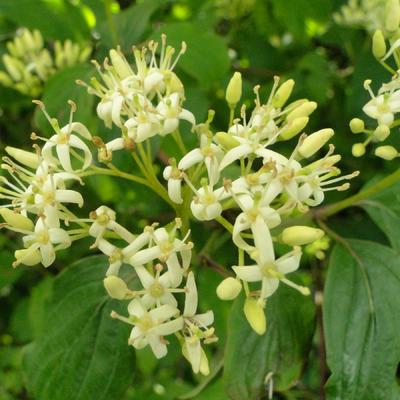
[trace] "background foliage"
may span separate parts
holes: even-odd
[[[211,376],[201,379],[193,377],[176,349],[158,364],[147,350],[136,353],[126,345],[126,328],[108,317],[112,305],[106,298],[102,283],[105,267],[103,258],[94,256],[79,262],[88,253],[88,243],[78,243],[74,252],[61,253],[53,268],[11,268],[16,239],[10,234],[0,236],[0,399],[78,399],[227,399],[237,400],[266,398],[269,381],[264,378],[272,371],[276,399],[323,399],[328,376],[326,395],[329,399],[384,400],[400,398],[396,369],[400,359],[398,294],[400,282],[399,184],[362,203],[360,208],[350,208],[329,220],[332,237],[338,241],[328,264],[307,258],[297,279],[311,286],[316,299],[308,299],[281,287],[267,307],[268,329],[266,336],[260,337],[251,331],[239,309],[243,300],[239,298],[234,305],[216,300],[215,289],[221,278],[204,263],[198,278],[202,309],[214,308],[219,343],[211,357]],[[274,75],[296,79],[294,98],[306,97],[320,104],[311,121],[311,129],[330,127],[336,130],[335,141],[344,171],[362,170],[361,178],[352,183],[354,193],[372,180],[391,172],[395,165],[369,155],[361,161],[351,157],[351,145],[355,142],[348,128],[348,121],[359,114],[368,97],[362,85],[366,77],[378,82],[388,78],[371,54],[369,38],[364,31],[337,26],[332,17],[343,2],[332,0],[176,0],[114,1],[106,0],[0,0],[0,55],[18,27],[38,28],[48,42],[66,38],[93,44],[93,59],[102,60],[110,47],[119,43],[124,51],[166,32],[170,44],[177,45],[184,39],[189,48],[178,67],[186,88],[187,107],[195,112],[198,121],[203,121],[209,108],[217,110],[216,130],[224,130],[227,118],[224,90],[234,69],[243,73],[245,97],[251,98],[253,85],[260,83],[264,97],[268,92]],[[88,212],[103,202],[119,212],[123,224],[137,231],[154,218],[171,218],[166,205],[149,191],[103,177],[90,180],[86,190]],[[76,119],[86,124],[94,134],[108,135],[94,111],[94,99],[73,82],[77,79],[87,80],[96,70],[88,63],[62,69],[47,81],[42,98],[51,114],[65,123],[68,117],[67,99],[72,99],[79,105]],[[31,130],[50,135],[48,123],[27,97],[0,86],[0,151],[7,144],[28,148]],[[199,224],[194,232],[200,264],[213,254],[213,263],[227,269],[234,261],[229,238],[216,229],[213,242],[202,249],[210,227]],[[160,144],[159,157],[173,156],[175,149],[170,137]],[[331,194],[328,203],[342,198],[344,194]],[[322,319],[321,295],[324,284],[324,314]],[[224,345],[226,353],[224,370],[221,374]]]

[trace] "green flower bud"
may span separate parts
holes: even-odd
[[[3,218],[6,223],[12,227],[18,229],[30,232],[34,230],[34,225],[32,221],[27,217],[23,215],[11,210],[7,208],[0,208],[0,214]]]
[[[243,311],[244,311],[245,316],[251,327],[258,335],[263,335],[266,331],[266,318],[263,307],[258,303],[258,301],[252,298],[246,298]]]
[[[241,73],[239,72],[235,72],[232,77],[228,84],[226,91],[226,100],[229,105],[232,106],[236,105],[240,100],[242,93],[242,80]]]
[[[226,149],[229,150],[235,147],[237,147],[240,143],[231,135],[225,132],[217,132],[215,136],[216,142]]]
[[[372,50],[374,57],[378,59],[382,59],[385,56],[386,52],[386,46],[385,39],[383,35],[381,30],[376,30],[373,36],[372,43]]]
[[[288,80],[282,84],[276,92],[272,100],[272,105],[277,108],[280,108],[284,106],[284,105],[291,95],[295,82],[293,79]]]
[[[320,239],[325,235],[323,230],[306,226],[292,226],[283,230],[281,237],[283,242],[284,243],[291,246],[300,246],[308,244]]]
[[[375,130],[373,134],[373,135],[377,140],[382,141],[386,140],[387,138],[390,134],[390,128],[386,125],[379,125]]]
[[[122,54],[118,51],[112,48],[109,52],[112,64],[117,72],[121,79],[123,79],[131,75],[132,75],[132,71],[128,63]]]
[[[239,294],[242,288],[240,281],[232,277],[227,277],[229,278],[224,279],[218,286],[216,290],[217,296],[222,300],[232,300],[236,298]]]
[[[394,158],[398,157],[399,154],[397,150],[392,146],[386,145],[388,146],[381,146],[377,147],[375,151],[375,155],[379,157],[389,161],[394,159]]]
[[[353,118],[350,122],[350,124],[349,124],[351,132],[356,134],[364,132],[365,128],[365,126],[364,121],[358,118]]]
[[[107,292],[110,297],[116,299],[121,300],[125,299],[130,292],[125,282],[120,278],[116,276],[112,275],[106,277],[103,281],[104,286]]]
[[[39,166],[40,161],[38,155],[35,153],[29,152],[18,148],[10,147],[12,146],[8,146],[4,149],[8,154],[18,162],[30,168],[35,169]]]
[[[386,30],[390,32],[394,32],[399,28],[400,20],[400,7],[399,0],[388,0],[386,4],[385,15],[385,26]]]
[[[312,113],[314,112],[317,107],[317,102],[308,101],[304,103],[297,107],[287,115],[286,120],[287,122],[291,122],[298,118],[303,117],[307,117]]]
[[[283,140],[288,140],[292,138],[298,134],[305,128],[309,121],[309,117],[300,117],[295,119],[291,122],[292,123],[287,124],[280,134],[280,139]]]
[[[357,143],[352,146],[352,153],[354,157],[361,157],[365,154],[366,150],[366,148],[364,144],[362,143]]]
[[[14,254],[16,261],[13,266],[15,266],[19,264],[23,264],[29,266],[33,266],[39,264],[42,260],[41,254],[39,250],[38,249],[34,250],[28,249],[22,249],[20,250],[16,250]]]
[[[323,129],[316,132],[306,137],[302,144],[300,146],[298,150],[299,153],[302,157],[307,158],[312,156],[326,144],[334,134],[334,130],[327,128],[329,129]]]

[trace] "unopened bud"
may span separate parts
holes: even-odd
[[[386,125],[379,125],[375,130],[373,133],[373,135],[377,140],[382,141],[386,140],[387,138],[390,134],[390,128]]]
[[[29,266],[33,266],[39,264],[42,260],[41,254],[39,250],[38,249],[34,250],[30,249],[23,249],[19,250],[16,250],[14,254],[14,255],[16,259],[16,263],[15,265],[19,264],[23,264]]]
[[[242,93],[242,80],[241,73],[239,72],[235,72],[232,77],[228,84],[226,91],[226,100],[229,105],[232,106],[236,105],[240,100]]]
[[[285,126],[280,135],[280,139],[283,140],[288,140],[292,138],[301,132],[307,125],[309,121],[309,117],[301,117],[294,119],[292,122]]]
[[[323,230],[306,226],[292,226],[283,230],[282,235],[282,241],[286,244],[292,246],[300,246],[308,244],[320,239],[325,235]]]
[[[35,153],[30,152],[17,148],[9,146],[8,145],[5,149],[5,150],[8,154],[18,162],[30,168],[35,169],[39,166],[40,161],[38,155]]]
[[[240,144],[234,137],[234,136],[225,132],[217,132],[215,136],[216,142],[226,149],[229,150],[235,147],[236,147]]]
[[[232,300],[236,298],[239,294],[242,288],[240,281],[232,277],[227,277],[229,278],[224,279],[218,286],[216,290],[217,296],[222,300]]]
[[[316,132],[306,137],[302,144],[300,146],[298,150],[299,154],[305,158],[311,157],[313,155],[325,145],[330,139],[334,135],[334,131],[328,127],[327,129],[323,129]]]
[[[131,75],[132,75],[132,71],[128,63],[124,57],[116,50],[115,49],[111,49],[109,53],[110,54],[111,62],[119,76],[123,79]]]
[[[366,150],[365,145],[362,143],[357,143],[352,146],[352,153],[354,157],[361,157],[365,154]]]
[[[351,132],[356,134],[364,132],[365,128],[365,126],[364,121],[358,118],[353,118],[350,122],[350,124],[349,124]]]
[[[103,281],[104,286],[107,292],[110,297],[115,299],[122,300],[126,298],[126,297],[130,292],[125,282],[120,278],[116,276],[112,275],[106,277]]]
[[[0,214],[3,218],[7,224],[14,228],[26,231],[31,232],[34,230],[34,225],[32,221],[27,217],[23,215],[11,210],[7,208],[0,208]]]
[[[291,95],[295,82],[293,79],[289,79],[280,86],[276,92],[272,100],[272,105],[277,108],[280,108],[284,106],[284,105]]]
[[[386,45],[384,37],[381,30],[376,30],[373,36],[372,43],[372,50],[374,57],[378,59],[382,59],[385,56],[386,52]]]
[[[258,303],[258,301],[252,298],[246,298],[243,311],[248,322],[253,330],[259,335],[263,335],[266,331],[266,319],[263,307]]]
[[[304,103],[297,107],[287,115],[286,120],[289,122],[291,122],[298,118],[303,117],[307,117],[313,112],[314,112],[317,107],[317,102],[308,101]]]
[[[390,32],[394,32],[399,28],[400,18],[400,7],[399,0],[388,0],[386,4],[385,15],[385,26],[386,30]]]
[[[392,146],[386,145],[388,146],[383,146],[377,147],[375,151],[375,155],[379,157],[389,161],[394,159],[394,158],[398,157],[399,154],[397,150]]]

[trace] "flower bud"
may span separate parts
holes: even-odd
[[[317,102],[307,101],[297,107],[287,115],[286,120],[287,122],[291,122],[298,118],[303,117],[307,117],[313,112],[314,112],[317,107]]]
[[[241,73],[239,72],[235,72],[232,77],[228,84],[226,91],[226,100],[229,105],[232,106],[236,105],[240,100],[242,93],[242,80]]]
[[[390,134],[390,128],[386,125],[379,125],[375,130],[373,133],[373,135],[377,140],[382,141],[386,140],[387,138]]]
[[[298,151],[301,156],[305,158],[311,157],[313,155],[327,143],[334,134],[334,130],[328,128],[327,129],[323,129],[316,132],[306,137],[302,144],[299,147]]]
[[[352,146],[352,153],[354,157],[361,157],[365,154],[366,150],[365,145],[362,143],[357,143]]]
[[[132,71],[128,63],[124,57],[116,50],[111,48],[110,52],[109,52],[112,64],[117,72],[121,79],[123,79],[131,75],[132,75]]]
[[[0,208],[0,214],[3,218],[7,224],[14,228],[30,232],[34,230],[34,225],[32,221],[27,217],[23,215],[11,210],[7,208]]]
[[[400,7],[399,0],[388,0],[386,4],[385,15],[385,26],[386,30],[390,32],[394,32],[399,28],[400,18]]]
[[[374,57],[378,59],[382,59],[385,56],[386,52],[386,45],[384,37],[381,30],[376,30],[373,36],[372,43],[372,50]]]
[[[320,239],[325,235],[323,230],[306,226],[292,226],[283,230],[282,235],[282,241],[286,244],[292,246],[300,246],[308,244]]]
[[[258,301],[252,298],[246,298],[243,310],[247,320],[254,331],[259,335],[263,335],[266,331],[266,319],[263,307],[258,303]]]
[[[309,121],[309,117],[300,117],[295,119],[284,127],[280,135],[280,139],[283,140],[288,140],[292,138],[298,134],[305,128]]]
[[[276,92],[272,100],[272,105],[277,108],[280,108],[284,106],[284,105],[291,95],[295,82],[293,79],[289,79],[280,86]]]
[[[126,298],[126,297],[130,292],[125,282],[120,278],[116,276],[112,275],[106,277],[103,281],[104,286],[107,292],[110,297],[115,299],[122,300]]]
[[[39,264],[42,260],[41,254],[39,250],[38,249],[34,250],[30,249],[22,249],[20,250],[16,250],[14,254],[16,261],[14,265],[23,264],[29,266],[33,266]]]
[[[30,168],[35,169],[39,166],[40,162],[38,155],[35,153],[30,152],[17,148],[9,146],[8,145],[5,149],[5,150],[8,154],[18,162]]]
[[[234,136],[225,132],[217,132],[215,136],[216,142],[222,146],[224,148],[228,150],[238,146],[240,144],[234,137]]]
[[[242,288],[240,281],[232,277],[227,277],[229,278],[224,279],[218,286],[216,290],[217,296],[222,300],[232,300],[236,298],[239,294]]]
[[[356,134],[364,132],[365,128],[365,126],[364,121],[358,118],[353,118],[350,122],[350,124],[349,124],[351,132]]]
[[[379,157],[389,161],[394,159],[394,158],[398,157],[399,154],[397,150],[392,146],[386,145],[388,146],[381,146],[377,147],[375,151],[375,155]]]

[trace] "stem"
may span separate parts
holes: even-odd
[[[176,131],[172,133],[172,136],[174,140],[178,146],[180,150],[183,155],[187,154],[187,152],[188,152],[184,143],[182,139],[181,135],[179,131]]]
[[[400,168],[394,172],[383,179],[374,185],[348,198],[338,202],[321,208],[315,211],[314,216],[318,219],[323,219],[331,216],[336,214],[340,211],[347,208],[352,206],[374,195],[391,186],[397,182],[400,178]]]
[[[110,169],[93,166],[92,165],[91,170],[90,170],[81,174],[80,173],[80,177],[92,176],[93,175],[99,174],[103,175],[120,177],[124,179],[128,180],[141,184],[149,186],[146,180],[142,178],[135,175],[124,172],[118,169],[114,166],[112,164],[108,164],[109,168]]]

